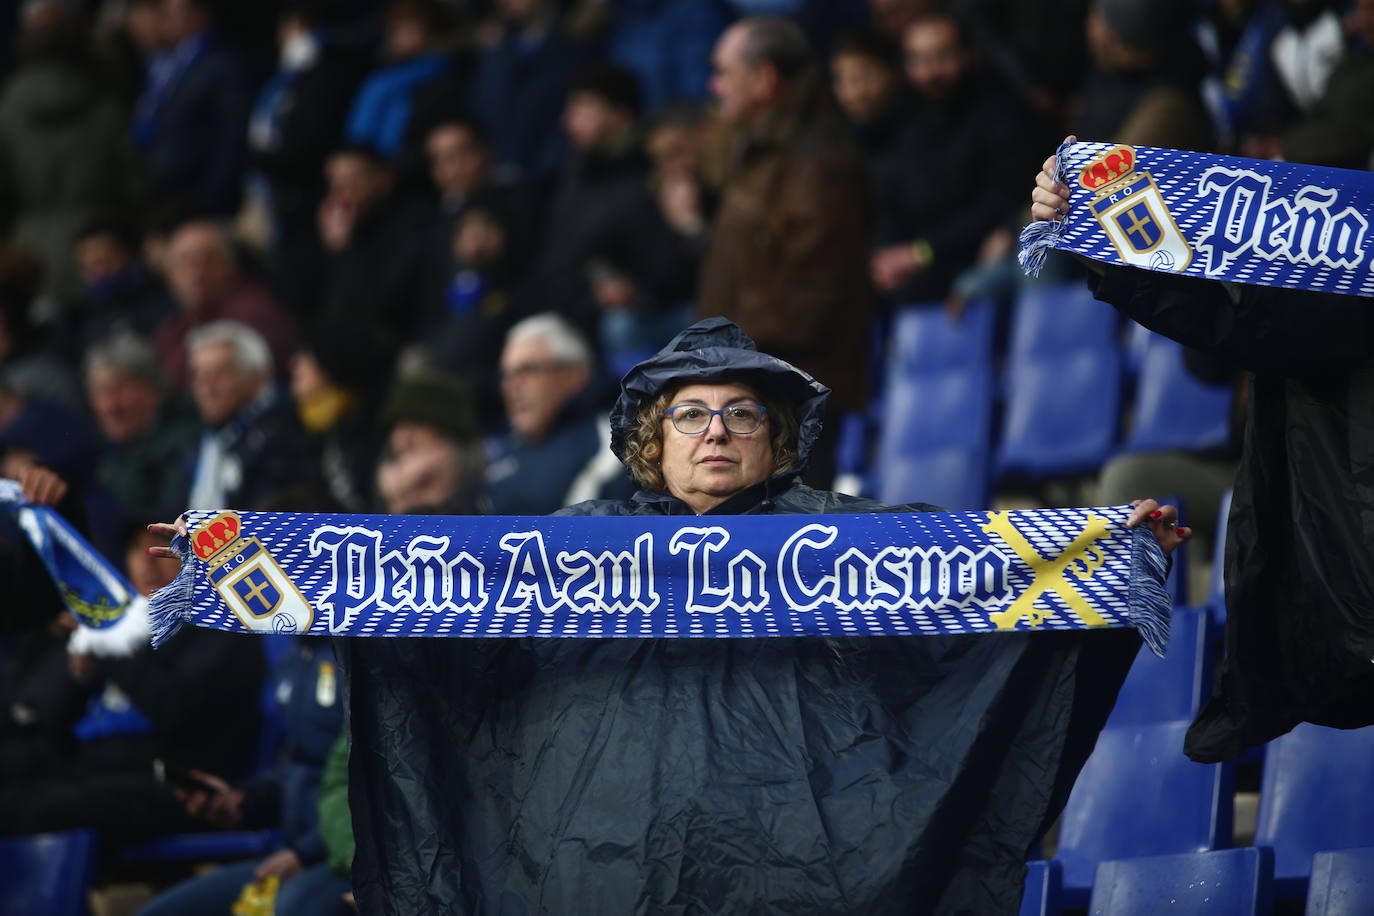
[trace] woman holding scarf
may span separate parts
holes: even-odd
[[[883,638],[338,640],[336,647],[350,675],[355,890],[361,912],[570,913],[576,912],[1011,913],[1019,907],[1026,857],[1061,809],[1140,644],[1134,631],[1104,630]],[[808,487],[797,480],[818,430],[828,389],[799,370],[763,353],[730,321],[701,320],[627,375],[612,420],[612,446],[642,487],[630,501],[579,503],[560,515],[640,517],[931,511],[926,504],[896,507]],[[1144,501],[1128,524],[1149,523],[1166,552],[1187,538],[1172,507]]]

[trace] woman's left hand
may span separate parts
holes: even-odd
[[[1134,527],[1147,522],[1166,555],[1191,538],[1192,532],[1190,528],[1178,525],[1178,509],[1172,505],[1161,505],[1153,499],[1134,500],[1131,504],[1134,508],[1126,523],[1126,527]]]

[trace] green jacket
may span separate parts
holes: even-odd
[[[334,743],[326,760],[318,797],[319,829],[326,848],[328,865],[336,873],[346,876],[350,873],[355,847],[348,797],[349,733],[345,728]]]

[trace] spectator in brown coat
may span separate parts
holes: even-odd
[[[863,407],[867,394],[872,293],[868,282],[866,180],[862,161],[830,97],[815,56],[799,27],[787,20],[761,17],[742,20],[726,31],[715,48],[712,86],[723,118],[739,131],[733,172],[725,188],[703,268],[698,310],[700,316],[722,315],[738,323],[763,349],[830,383],[834,391],[825,418],[826,430],[813,453],[808,481],[826,487],[834,473],[833,445],[841,413]]]

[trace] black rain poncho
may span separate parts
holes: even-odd
[[[660,640],[522,639],[375,639],[340,641],[353,678],[351,799],[358,847],[352,878],[363,914],[759,914],[1016,913],[1027,854],[1063,804],[1140,643],[1133,630],[930,637]],[[803,454],[815,440],[826,389],[802,372],[760,352],[732,323],[708,318],[627,375],[613,419],[617,453],[640,401],[675,383],[732,377],[765,388],[797,405]],[[807,488],[791,472],[741,492],[716,508],[715,513],[898,512],[867,500]],[[627,502],[588,502],[563,511],[572,515],[692,515],[672,496],[642,491]]]
[[[1227,617],[1226,658],[1213,695],[1188,733],[1186,753],[1203,763],[1230,759],[1305,722],[1352,729],[1374,724],[1374,444],[1374,301],[1364,298],[1254,285],[1239,285],[1126,268],[1109,268],[1095,288],[1096,295],[1139,323],[1184,344],[1227,359],[1252,372],[1243,449],[1229,517],[1225,562]]]

